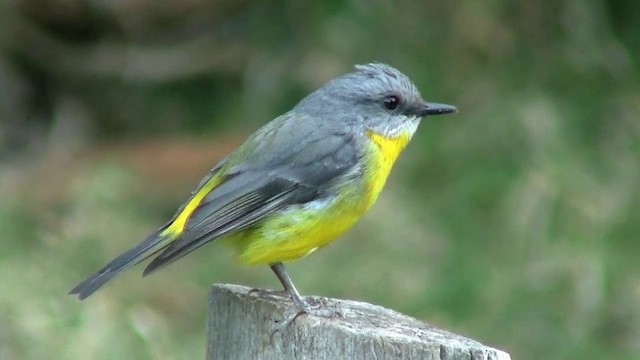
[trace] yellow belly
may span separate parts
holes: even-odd
[[[267,264],[294,260],[303,257],[328,244],[351,227],[375,202],[397,157],[410,139],[410,133],[389,139],[375,133],[371,132],[367,134],[370,141],[364,159],[364,169],[362,178],[337,187],[335,196],[301,205],[291,207],[286,210],[274,215],[251,228],[242,232],[228,237],[226,241],[233,244],[238,250],[237,260],[246,264]]]

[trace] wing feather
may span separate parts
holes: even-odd
[[[202,197],[198,205],[189,215],[179,236],[156,257],[144,271],[144,276],[169,264],[211,241],[227,234],[244,230],[274,213],[293,204],[305,203],[326,195],[326,191],[341,177],[351,174],[359,159],[353,138],[349,135],[339,131],[329,133],[320,131],[310,132],[304,147],[300,147],[301,143],[287,136],[287,127],[300,125],[291,123],[285,123],[276,129],[265,128],[258,134],[260,146],[254,146],[258,140],[247,142],[255,147],[248,149],[241,148],[227,160],[229,167],[225,169],[221,182]],[[273,153],[283,153],[269,148],[276,145],[280,147],[291,146],[285,157],[274,157]]]
[[[144,275],[148,275],[156,270],[173,262],[211,241],[226,234],[243,230],[255,224],[266,216],[292,204],[308,201],[316,197],[316,192],[298,183],[279,179],[265,186],[238,197],[221,207],[217,201],[205,204],[195,210],[193,216],[199,217],[193,224],[189,221],[181,236],[177,239],[150,263],[144,271]],[[245,189],[238,189],[239,194]],[[197,216],[202,214],[206,216]]]

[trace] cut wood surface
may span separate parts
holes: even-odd
[[[313,303],[321,302],[323,307],[336,310],[341,315],[330,318],[302,315],[283,327],[282,320],[295,311],[291,300],[283,294],[269,293],[265,291],[252,291],[247,287],[216,283],[211,289],[208,306],[207,341],[207,360],[222,359],[258,359],[273,360],[300,359],[403,359],[474,360],[489,359],[510,360],[509,354],[482,344],[474,340],[439,329],[411,317],[383,307],[361,302],[318,297],[305,297]]]

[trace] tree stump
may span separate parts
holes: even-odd
[[[287,325],[282,327],[282,320],[295,312],[292,301],[287,296],[261,291],[251,292],[250,288],[235,285],[215,284],[211,289],[208,307],[207,340],[206,360],[231,359],[258,359],[267,360],[306,359],[377,359],[400,359],[479,360],[483,359],[510,360],[509,354],[464,337],[439,329],[400,313],[378,306],[362,302],[316,297],[305,297],[312,302],[322,302],[323,306],[338,311],[340,316],[332,318],[324,318],[307,315],[301,315]]]

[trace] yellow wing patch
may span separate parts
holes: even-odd
[[[170,235],[175,237],[181,234],[187,221],[193,212],[197,208],[204,197],[220,183],[223,177],[220,173],[213,175],[202,187],[200,187],[171,223],[162,233],[163,236]]]

